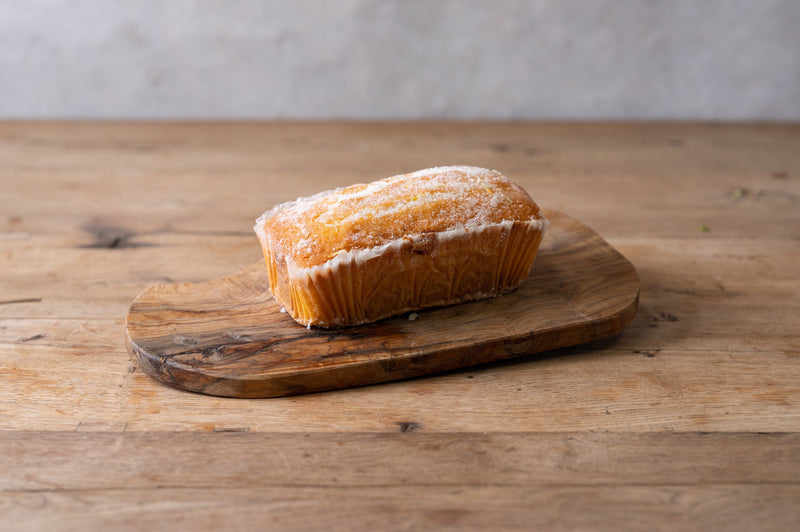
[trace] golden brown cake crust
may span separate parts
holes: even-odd
[[[496,296],[515,288],[528,276],[547,222],[528,194],[497,171],[460,166],[428,169],[322,193],[277,206],[258,218],[255,229],[264,250],[272,295],[297,322],[309,326],[336,327],[360,324],[418,309]]]
[[[541,218],[541,211],[525,191],[497,171],[471,167],[460,166],[435,168],[392,177],[366,184],[358,184],[287,204],[264,221],[264,229],[272,235],[274,250],[289,257],[297,267],[309,267],[323,264],[342,251],[373,248],[410,235],[442,232],[509,221],[527,221]]]

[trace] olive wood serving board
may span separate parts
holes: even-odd
[[[265,264],[259,262],[228,276],[201,283],[157,284],[145,290],[133,301],[127,316],[126,329],[129,351],[144,372],[165,384],[206,394],[248,398],[273,397],[337,389],[413,377],[579,344],[615,335],[631,321],[638,305],[639,281],[633,265],[589,227],[558,211],[545,211],[551,223],[529,276],[517,290],[493,299],[425,310],[361,326],[331,330],[302,327],[281,310],[269,293]]]

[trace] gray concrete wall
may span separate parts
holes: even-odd
[[[318,0],[272,1],[264,0],[0,0],[0,118],[143,118],[568,119],[759,119],[800,120],[800,0],[434,0],[430,1]]]

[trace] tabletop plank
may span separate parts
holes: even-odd
[[[561,431],[570,430],[639,432],[656,430],[679,431],[792,431],[796,428],[800,401],[798,357],[794,352],[764,351],[717,352],[709,349],[677,350],[666,348],[615,349],[589,346],[454,372],[443,375],[327,393],[259,401],[233,401],[182,392],[157,383],[134,368],[121,353],[111,363],[102,361],[110,355],[86,354],[86,347],[78,346],[67,351],[27,346],[15,350],[0,348],[9,382],[0,391],[4,429],[78,430],[83,424],[114,424],[124,431],[207,431],[220,430],[341,432],[364,431],[395,431],[406,422],[433,431]]]
[[[800,184],[798,180],[800,128],[791,124],[722,125],[714,124],[668,124],[278,123],[24,123],[0,123],[0,163],[4,169],[0,206],[6,231],[69,234],[93,241],[93,233],[103,228],[140,233],[165,229],[208,232],[249,231],[255,217],[275,203],[334,187],[366,181],[424,167],[455,163],[498,168],[527,188],[542,205],[571,214],[605,234],[696,236],[698,224],[708,225],[716,236],[798,235],[798,228],[781,222],[795,219],[790,208],[800,202]],[[769,228],[753,220],[769,218]],[[60,221],[56,228],[51,221],[55,214]],[[25,203],[14,201],[19,197],[31,198]],[[609,205],[625,206],[611,212]]]
[[[799,124],[582,123],[0,122],[0,530],[175,529],[261,529],[266,522],[278,529],[531,529],[671,529],[782,530],[800,527],[800,386],[800,128]],[[496,167],[524,186],[543,207],[563,211],[593,228],[636,266],[641,284],[639,311],[631,324],[613,340],[428,377],[320,394],[252,401],[203,396],[165,387],[139,372],[124,350],[124,319],[133,297],[154,282],[200,282],[229,274],[262,258],[252,227],[254,219],[273,204],[331,188],[445,163]]]
[[[764,483],[793,484],[800,476],[797,448],[800,435],[788,433],[694,433],[508,432],[503,431],[442,433],[422,427],[397,430],[391,433],[359,432],[341,434],[297,432],[288,433],[223,430],[211,433],[171,432],[111,432],[106,430],[83,432],[10,431],[0,434],[0,465],[10,472],[0,480],[0,490],[17,492],[58,489],[69,490],[127,489],[145,490],[154,486],[185,488],[228,488],[258,486],[268,479],[270,484],[285,486],[335,486],[364,487],[389,485],[446,486],[560,486],[756,484]],[[20,459],[19,450],[23,445],[36,460]],[[103,475],[84,475],[92,467],[107,472]],[[201,468],[194,467],[200,457],[205,458]]]
[[[367,530],[378,528],[436,528],[529,530],[533,525],[550,528],[633,529],[685,530],[700,525],[729,529],[791,529],[800,520],[799,491],[798,434],[687,434],[543,433],[442,434],[420,431],[393,434],[286,434],[226,432],[202,435],[186,433],[0,433],[0,466],[14,471],[0,482],[0,523],[29,529],[52,526],[65,530],[81,530],[89,520],[99,526],[127,530],[143,526],[157,530],[170,529],[177,520],[182,527],[256,529],[264,528]],[[19,460],[16,447],[24,445],[37,460]],[[105,471],[105,475],[85,475],[87,467]],[[227,510],[220,522],[221,500]]]
[[[331,531],[414,530],[642,530],[754,530],[778,532],[797,529],[799,487],[795,484],[765,484],[757,485],[728,485],[612,486],[603,487],[565,486],[540,488],[477,486],[463,487],[393,486],[361,488],[295,487],[276,486],[232,489],[193,489],[164,486],[149,490],[87,490],[14,493],[0,500],[0,524],[11,530],[40,530],[85,531],[89,525],[98,530],[226,530],[249,531],[274,530]]]

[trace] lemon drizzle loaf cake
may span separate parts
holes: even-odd
[[[465,166],[433,168],[325,192],[276,206],[259,217],[254,228],[265,255],[271,292],[276,300],[297,322],[305,326],[340,327],[360,324],[427,307],[446,305],[496,296],[516,288],[528,275],[548,223],[537,206],[523,189],[497,171]]]

